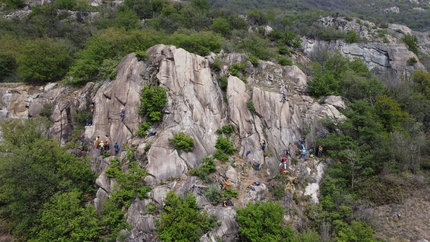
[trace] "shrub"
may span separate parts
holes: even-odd
[[[161,112],[168,100],[167,99],[166,90],[159,86],[150,86],[152,87],[145,86],[142,91],[141,101],[142,105],[139,108],[139,114],[144,115],[147,120],[141,124],[141,128],[136,132],[140,137],[146,136],[146,131],[149,130],[150,126],[156,122],[161,120],[162,116],[162,112]]]
[[[236,150],[233,146],[233,145],[229,140],[228,138],[220,137],[218,137],[216,142],[215,147],[218,151],[219,150],[228,155],[233,155]]]
[[[255,115],[256,114],[256,110],[255,108],[252,100],[248,100],[250,101],[247,101],[247,104],[246,102],[248,110],[252,113],[251,114]]]
[[[213,155],[213,157],[223,162],[224,163],[228,161],[229,156],[222,151],[220,150],[216,150]]]
[[[231,188],[232,187],[227,187],[223,192],[223,197],[227,199],[231,199],[233,197],[237,198],[238,194],[238,191]]]
[[[247,71],[246,67],[246,63],[235,63],[229,68],[231,75],[238,77],[240,77],[240,73],[243,73],[241,74],[246,75]]]
[[[211,52],[220,52],[223,41],[222,37],[219,36],[211,32],[206,31],[198,32],[187,30],[182,30],[182,32],[177,32],[172,35],[168,41],[172,44],[180,48],[182,48],[190,52],[204,56],[208,55]]]
[[[16,61],[14,57],[1,53],[0,54],[0,81],[2,81],[7,77],[9,76],[15,71],[16,67]]]
[[[259,59],[257,57],[253,56],[249,56],[248,59],[254,67],[257,67],[259,64]]]
[[[219,58],[220,57],[216,57],[212,64],[211,63],[211,68],[215,71],[220,71],[221,69],[222,62],[221,61]]]
[[[348,30],[350,31],[347,31],[346,39],[345,39],[347,43],[355,43],[359,41],[360,40],[360,36],[353,30]]]
[[[214,20],[212,25],[211,26],[211,30],[224,36],[225,37],[229,37],[231,33],[232,29],[232,28],[226,18],[219,17]]]
[[[417,63],[417,61],[415,57],[412,57],[407,60],[407,64],[408,66],[412,66]]]
[[[136,51],[135,54],[136,52],[136,56],[139,61],[146,61],[149,57],[148,53],[147,53],[144,51]]]
[[[193,150],[194,146],[194,142],[193,138],[188,136],[183,132],[178,132],[180,133],[176,133],[173,138],[170,138],[168,139],[169,141],[177,151],[183,150],[187,152],[191,152]]]
[[[74,121],[74,125],[79,128],[83,128],[85,126],[88,119],[92,119],[92,113],[89,111],[78,109],[76,109],[76,110],[72,115]]]
[[[280,204],[272,202],[258,202],[254,204],[249,204],[243,208],[237,209],[237,221],[239,225],[239,232],[241,241],[271,241],[276,242],[287,241],[291,237],[293,233],[291,228],[282,226],[284,210]]]
[[[46,103],[43,107],[39,115],[45,117],[49,118],[51,116],[54,106],[54,104],[52,103]]]
[[[169,191],[166,196],[164,210],[160,215],[160,220],[156,222],[157,226],[158,238],[162,241],[170,242],[175,241],[198,241],[202,235],[206,233],[215,227],[216,217],[212,215],[211,217],[204,211],[201,212],[196,202],[196,198],[190,193],[184,198],[175,194],[174,191]]]
[[[417,37],[412,35],[406,34],[408,35],[403,35],[405,36],[401,39],[406,45],[409,50],[416,54],[418,54],[419,45],[418,42]]]
[[[223,76],[219,76],[218,78],[217,76],[217,79],[219,83],[221,90],[226,91],[228,83],[227,77]]]
[[[116,68],[119,63],[119,60],[109,59],[105,59],[99,67],[98,73],[99,71],[99,76],[103,79],[108,79],[106,78],[113,79],[116,77]]]
[[[219,185],[215,184],[212,184],[208,186],[210,187],[205,191],[205,196],[215,205],[219,203],[221,201],[222,197],[221,189],[220,189]]]
[[[350,225],[347,225],[343,227],[339,230],[335,240],[338,241],[357,241],[370,242],[377,241],[374,236],[372,228],[370,226],[363,222],[353,220]]]
[[[192,170],[191,170],[190,174],[198,177],[203,180],[207,179],[209,174],[214,173],[212,172],[216,171],[216,166],[215,162],[212,158],[208,157],[202,158],[203,164]]]
[[[278,59],[278,63],[283,66],[292,66],[293,64],[292,60],[290,58],[282,57],[284,56],[279,56]]]
[[[21,54],[18,59],[18,74],[25,82],[48,82],[57,81],[66,74],[71,63],[72,59],[68,50],[68,46],[61,42],[46,38],[36,39],[28,42],[24,47]]]
[[[216,133],[219,134],[224,134],[229,135],[233,133],[234,131],[234,130],[233,126],[229,124],[230,125],[225,125],[221,128],[216,130]]]

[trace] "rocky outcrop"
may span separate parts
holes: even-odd
[[[305,135],[304,128],[314,126],[322,118],[345,120],[338,110],[346,107],[340,97],[328,97],[321,104],[306,94],[307,76],[296,66],[282,67],[270,62],[260,61],[258,68],[247,63],[248,74],[247,84],[235,76],[229,76],[226,94],[222,92],[210,69],[209,60],[214,57],[202,57],[172,46],[158,45],[149,49],[150,58],[147,62],[139,61],[133,53],[126,56],[117,67],[116,79],[104,81],[101,86],[91,83],[78,90],[68,87],[50,85],[43,87],[12,86],[2,89],[2,112],[5,118],[21,118],[32,117],[45,112],[46,107],[53,106],[50,118],[54,124],[50,135],[64,145],[71,140],[72,131],[76,126],[74,114],[79,111],[90,112],[90,103],[94,102],[92,126],[86,126],[84,134],[92,157],[92,169],[100,175],[95,182],[98,189],[94,204],[98,211],[103,209],[102,202],[116,187],[115,180],[104,175],[112,158],[98,156],[92,147],[95,137],[99,136],[100,140],[109,139],[111,144],[116,140],[123,149],[126,144],[138,148],[142,164],[148,172],[145,183],[153,188],[146,200],[135,199],[127,211],[127,221],[133,228],[129,231],[123,231],[129,241],[149,241],[155,238],[155,220],[159,218],[148,210],[149,204],[161,209],[168,191],[173,190],[182,197],[191,192],[196,196],[198,205],[217,217],[221,224],[201,238],[202,241],[216,241],[218,237],[225,241],[237,241],[237,226],[234,208],[223,208],[219,205],[214,206],[203,193],[209,187],[197,178],[189,175],[189,171],[202,163],[202,158],[214,154],[217,136],[214,131],[226,124],[233,124],[235,132],[231,139],[238,151],[235,155],[238,165],[224,164],[217,170],[215,186],[220,187],[226,181],[230,181],[232,187],[241,192],[240,197],[235,203],[240,207],[250,203],[268,200],[268,187],[260,177],[272,178],[279,170],[278,164],[285,148],[289,148],[293,157],[298,149],[297,141],[305,136],[308,149],[314,145],[313,135]],[[139,113],[141,90],[145,85],[159,85],[167,90],[168,101],[163,111],[163,120],[152,127],[157,133],[156,137],[135,137],[143,118]],[[193,152],[177,152],[168,141],[178,132],[183,132],[194,139],[195,144]],[[225,63],[245,60],[242,54],[220,54],[219,58]],[[304,177],[309,177],[318,184],[318,173],[313,173],[305,167],[296,170]],[[250,171],[249,166],[253,160],[261,161],[264,170],[258,172]],[[265,139],[267,143],[266,154],[260,147],[260,139]],[[318,193],[318,189],[312,186],[308,192],[313,198]],[[287,92],[287,100],[282,103],[280,91]],[[248,188],[252,182],[261,180],[261,185]],[[221,72],[228,75],[228,64],[224,65]],[[124,151],[118,157],[126,164]],[[120,116],[121,108],[125,109],[124,120]],[[144,147],[152,143],[149,151]],[[250,111],[250,104],[254,106],[255,110]],[[251,151],[250,155],[246,156],[247,151]]]
[[[413,52],[409,51],[405,45],[401,44],[364,43],[354,43],[350,44],[346,43],[342,40],[330,41],[331,42],[315,40],[305,40],[302,44],[306,55],[310,56],[317,55],[319,51],[324,50],[329,52],[334,51],[338,51],[351,59],[357,58],[362,59],[369,69],[383,81],[388,84],[396,84],[400,83],[402,77],[410,76],[413,71],[417,69],[424,69],[424,65],[420,63],[418,57]],[[415,58],[418,62],[412,66],[408,66],[407,61],[411,58]]]
[[[148,184],[153,184],[171,177],[178,177],[185,174],[188,170],[188,168],[192,168],[201,163],[201,159],[213,153],[215,150],[216,135],[213,133],[226,122],[226,110],[225,105],[222,101],[222,94],[211,74],[208,60],[204,58],[171,46],[158,45],[153,47],[148,51],[153,59],[153,65],[157,67],[158,71],[156,77],[161,86],[167,89],[168,103],[164,112],[163,122],[162,126],[163,130],[159,133],[158,139],[154,141],[151,148],[148,153],[148,163],[147,168],[149,175],[146,180]],[[169,143],[168,139],[173,137],[176,132],[183,132],[194,139],[195,143],[193,152],[182,152],[179,154]]]

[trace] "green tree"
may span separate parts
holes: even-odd
[[[337,235],[335,239],[336,242],[372,242],[376,241],[375,237],[374,237],[372,228],[364,222],[356,221],[355,220],[351,222],[351,225],[345,226],[341,229],[339,230]]]
[[[204,211],[201,212],[196,202],[196,198],[189,193],[184,199],[174,193],[174,191],[169,191],[164,202],[165,202],[164,211],[160,214],[160,219],[157,224],[157,228],[158,236],[161,241],[171,242],[172,241],[184,242],[189,241],[198,241],[202,235],[214,228],[216,219],[214,215],[210,216]]]
[[[239,225],[239,232],[241,241],[287,241],[292,235],[292,229],[288,227],[282,226],[284,210],[278,203],[272,202],[258,202],[254,204],[249,204],[243,208],[237,209],[237,214],[236,218]]]
[[[378,116],[380,117],[385,128],[390,132],[400,128],[402,123],[408,121],[410,117],[408,113],[401,110],[399,103],[393,99],[385,95],[381,95],[376,98],[376,102],[375,106]]]
[[[347,43],[355,43],[359,42],[360,38],[360,36],[353,30],[349,30],[346,35],[346,39],[345,39]]]
[[[6,7],[6,9],[16,9],[24,7],[26,5],[24,1],[20,0],[4,0],[0,1],[0,2],[4,2]]]
[[[56,0],[56,2],[55,2],[57,5],[59,9],[72,10],[74,10],[77,6],[77,1],[73,0]]]
[[[126,30],[137,29],[141,26],[138,15],[133,11],[128,9],[126,9],[122,11],[119,11],[115,20],[115,27],[120,28],[125,28]]]
[[[49,126],[47,120],[40,118],[26,120],[9,120],[1,124],[3,138],[0,150],[3,154],[0,158],[0,202],[1,206],[0,213],[2,217],[7,220],[14,234],[27,238],[33,237],[32,232],[32,227],[40,223],[40,211],[45,203],[49,201],[53,195],[59,192],[66,192],[75,189],[84,193],[91,192],[91,185],[95,179],[94,173],[90,169],[89,164],[85,161],[78,160],[76,156],[65,151],[53,140],[47,139],[45,135]]]
[[[77,190],[71,190],[73,191],[63,193],[59,192],[52,197],[49,202],[45,204],[42,213],[40,224],[33,229],[36,236],[29,241],[31,242],[60,241],[80,242],[83,241],[102,241],[98,219],[96,210],[92,205],[88,205],[86,208],[81,205],[86,201],[82,201],[82,193]]]
[[[1,53],[0,54],[0,81],[2,81],[13,73],[16,67],[16,62],[14,58],[12,56]]]
[[[224,18],[216,18],[211,26],[211,30],[215,31],[214,32],[222,34],[225,37],[229,37],[232,29],[228,21]]]
[[[406,36],[405,34],[401,40],[405,43],[409,50],[415,53],[416,54],[418,54],[419,45],[418,42],[417,37],[412,35],[406,34]]]
[[[23,48],[22,52],[18,59],[18,73],[25,82],[47,82],[56,81],[63,77],[67,72],[72,61],[72,59],[68,50],[68,46],[60,42],[47,38],[40,39],[37,39],[27,42]]]
[[[188,136],[183,132],[178,132],[180,133],[176,133],[173,138],[170,138],[168,139],[169,141],[178,152],[181,150],[183,150],[187,152],[191,152],[194,148],[194,141],[192,137]]]
[[[150,86],[152,87],[145,86],[142,91],[142,95],[141,100],[142,104],[140,107],[140,113],[146,116],[149,121],[154,122],[160,121],[162,117],[162,113],[161,112],[167,102],[167,98],[166,91],[163,87],[159,86]]]
[[[414,82],[413,89],[416,91],[423,94],[428,99],[430,99],[430,74],[423,70],[415,70],[412,76],[413,84]]]

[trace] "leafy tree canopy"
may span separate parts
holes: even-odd
[[[287,241],[292,235],[292,229],[288,227],[282,226],[284,210],[278,203],[272,202],[258,202],[254,204],[249,204],[245,207],[237,210],[237,221],[239,225],[239,230],[241,241]]]
[[[76,189],[85,193],[91,191],[91,185],[94,181],[95,177],[87,162],[78,160],[75,156],[66,152],[54,141],[46,138],[45,133],[48,127],[47,121],[41,118],[37,118],[23,121],[19,120],[9,120],[0,125],[3,135],[3,139],[0,150],[3,154],[0,158],[0,202],[1,206],[0,213],[9,223],[15,234],[22,236],[25,238],[31,237],[32,227],[40,222],[40,215],[39,211],[43,208],[44,204],[50,200],[52,196],[58,192],[65,192]]]
[[[196,202],[196,198],[189,193],[184,199],[174,193],[174,191],[170,191],[166,196],[164,210],[161,214],[157,227],[158,237],[163,241],[169,242],[172,241],[179,241],[183,242],[190,241],[198,241],[202,235],[214,228],[216,220],[214,216],[210,216],[204,211],[200,211]]]

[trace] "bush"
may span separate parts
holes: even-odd
[[[199,241],[200,237],[215,227],[216,216],[210,216],[204,211],[201,212],[196,202],[196,198],[190,194],[189,194],[184,198],[175,194],[174,191],[169,191],[166,196],[164,210],[160,215],[160,220],[156,222],[157,226],[156,230],[158,233],[158,238],[162,241],[168,242],[177,241]]]
[[[145,86],[142,91],[142,95],[140,100],[142,104],[139,108],[139,114],[145,115],[146,121],[141,124],[141,128],[137,131],[137,135],[142,137],[146,136],[147,132],[151,125],[161,120],[162,116],[162,112],[161,112],[168,100],[167,99],[166,91],[163,87],[157,86],[150,86],[152,87]]]
[[[239,227],[240,241],[269,241],[276,242],[287,241],[291,237],[293,233],[291,228],[282,226],[283,222],[284,209],[280,204],[272,202],[258,202],[254,204],[249,204],[243,208],[237,209],[237,220]]]
[[[278,59],[278,63],[283,66],[292,66],[293,64],[292,60],[290,58],[282,57],[284,56],[279,56]]]
[[[408,35],[404,35],[404,36],[401,40],[405,43],[409,50],[416,54],[418,54],[419,45],[418,42],[417,37],[412,35],[406,34]]]
[[[407,60],[407,64],[408,66],[412,66],[417,63],[417,61],[415,57],[412,57]]]
[[[211,26],[211,30],[224,36],[225,37],[229,37],[231,33],[232,29],[232,28],[227,20],[227,19],[219,17],[214,20],[212,25]]]
[[[219,83],[219,85],[222,91],[226,91],[228,83],[228,81],[227,77],[223,76],[219,76],[218,78],[217,76],[217,79]]]
[[[18,59],[18,74],[25,82],[47,82],[58,81],[66,74],[72,61],[72,59],[68,51],[68,46],[61,42],[46,38],[41,39],[37,39],[27,42],[23,48],[22,52]]]
[[[174,45],[179,48],[182,48],[192,53],[198,54],[202,56],[206,56],[211,52],[220,52],[223,41],[222,37],[219,36],[211,32],[206,31],[198,32],[187,30],[182,30],[182,32],[177,32],[170,36],[168,42]]]
[[[180,133],[176,133],[173,138],[170,138],[168,139],[169,141],[177,151],[183,150],[187,152],[191,152],[193,150],[194,146],[194,139],[188,136],[183,132],[178,132]]]
[[[216,130],[216,133],[219,134],[224,134],[229,135],[233,133],[234,131],[234,129],[232,125],[225,125],[221,128]]]
[[[190,174],[196,176],[198,176],[200,179],[205,180],[208,178],[208,175],[216,171],[216,166],[215,162],[212,158],[208,157],[202,158],[203,164],[192,170],[191,170]]]
[[[247,74],[246,63],[235,63],[229,68],[231,75],[238,77],[240,77],[240,73],[244,75],[246,75]]]
[[[15,58],[12,57],[12,56],[1,53],[0,54],[0,81],[4,81],[6,77],[10,76],[15,70],[17,65],[16,62]]]
[[[220,57],[216,57],[211,66],[211,68],[215,71],[220,71],[221,69],[222,62],[221,61],[219,58]]]
[[[233,146],[233,145],[229,140],[228,138],[220,137],[218,137],[216,142],[215,147],[218,151],[219,150],[228,155],[233,155],[236,150]]]
[[[345,39],[347,43],[354,43],[359,42],[360,38],[360,37],[354,30],[351,30],[347,31],[347,34]]]
[[[259,63],[259,59],[257,57],[253,56],[249,56],[248,59],[254,67],[258,67]]]
[[[227,199],[231,199],[233,197],[237,198],[238,194],[238,191],[235,190],[230,187],[227,187],[223,192],[223,197]]]
[[[341,242],[347,241],[350,242],[359,241],[368,242],[372,242],[377,241],[374,236],[373,233],[374,233],[371,227],[365,223],[364,222],[356,221],[355,220],[351,222],[351,225],[347,225],[341,228],[338,232],[335,240]]]
[[[215,205],[219,203],[221,201],[222,197],[221,189],[220,189],[219,185],[215,184],[212,184],[208,186],[210,187],[205,191],[205,196]]]
[[[256,110],[255,108],[252,100],[248,100],[250,101],[247,101],[247,104],[246,102],[248,110],[252,113],[251,114],[255,115],[256,114]]]

